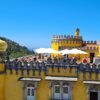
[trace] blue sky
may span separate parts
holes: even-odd
[[[79,27],[81,31],[81,35],[83,36],[84,40],[100,40],[100,1],[98,0],[0,0],[0,36],[3,36],[13,40],[17,42],[30,48],[49,47],[51,46],[51,39],[52,35],[64,34],[65,35],[72,34],[70,35],[74,34],[76,28]]]

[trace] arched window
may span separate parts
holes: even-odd
[[[51,91],[52,89],[51,94],[52,92],[51,98],[55,100],[70,100],[71,96],[70,85],[66,82],[62,82],[56,81],[52,83],[52,87]]]
[[[64,100],[69,100],[70,98],[70,87],[67,83],[63,83],[62,88],[62,95],[64,96],[62,96]]]
[[[27,92],[26,91],[27,94],[27,100],[35,100],[35,88],[34,84],[30,84],[28,85],[27,86],[27,90],[26,88]]]
[[[54,99],[57,99],[61,98],[61,88],[59,82],[54,82],[54,87],[53,85],[54,89],[53,87],[54,91]]]

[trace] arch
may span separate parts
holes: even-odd
[[[35,87],[35,85],[31,83],[27,84],[27,87]]]
[[[54,81],[54,85],[60,85],[59,81]]]
[[[68,86],[70,84],[67,82],[63,82],[62,86],[63,85],[64,86]]]

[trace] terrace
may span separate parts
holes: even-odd
[[[70,59],[66,58],[59,59],[55,57],[54,59],[48,58],[46,59],[48,60],[43,60],[43,58],[40,62],[40,59],[34,59],[36,60],[32,59],[30,61],[28,57],[27,60],[25,60],[26,58],[24,60],[22,59],[16,59],[12,61],[6,61],[5,64],[5,71],[8,70],[10,70],[11,75],[12,74],[12,70],[15,70],[17,75],[19,70],[20,70],[23,76],[23,74],[26,69],[27,73],[28,74],[29,74],[31,70],[32,71],[34,76],[36,70],[37,72],[38,70],[38,75],[41,75],[42,70],[46,76],[47,74],[49,69],[52,69],[52,73],[56,72],[54,71],[56,67],[58,73],[60,73],[61,69],[60,71],[61,67],[64,71],[65,70],[69,69],[70,74],[72,71],[72,69],[74,69],[77,76],[78,75],[80,71],[81,72],[85,75],[88,72],[90,74],[90,78],[91,78],[91,74],[94,73],[96,74],[96,78],[98,78],[98,74],[100,73],[100,64],[96,65],[98,64],[92,63],[92,64],[87,62],[85,63],[80,62],[80,63],[76,61],[78,60],[74,59]]]

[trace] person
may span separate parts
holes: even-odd
[[[57,57],[54,57],[54,63],[58,63],[58,61]]]
[[[47,58],[47,63],[51,64],[52,62],[51,56]]]
[[[90,57],[87,58],[87,59],[90,64]]]
[[[83,63],[87,63],[87,59],[85,58],[83,58]]]

